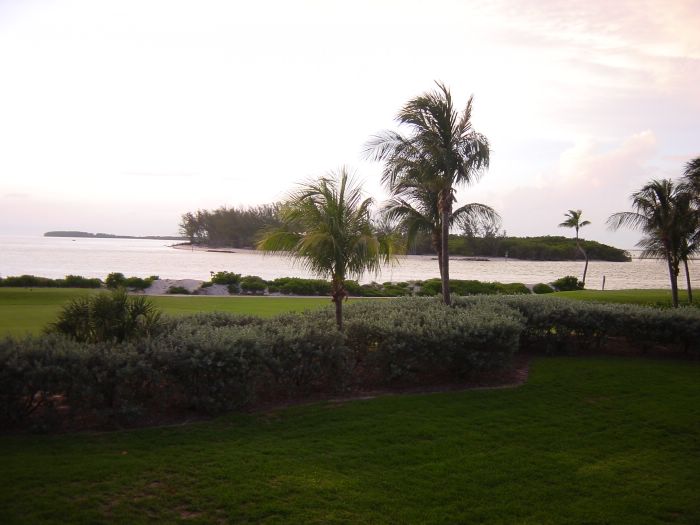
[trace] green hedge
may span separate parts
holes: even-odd
[[[0,278],[0,287],[47,287],[70,288],[100,288],[102,284],[101,280],[97,278],[86,278],[81,276],[71,275],[66,275],[64,279],[53,279],[31,275],[23,275],[19,276],[9,276],[5,278]]]
[[[483,282],[476,280],[450,280],[450,289],[451,293],[462,296],[473,295],[501,295],[524,294],[530,294],[530,290],[524,284],[520,283]],[[420,296],[435,296],[441,294],[442,287],[440,279],[430,279],[419,283],[420,287],[418,294]]]
[[[694,308],[664,309],[635,305],[574,301],[561,298],[532,295],[525,296],[466,298],[457,298],[454,305],[458,307],[472,307],[477,304],[487,307],[496,302],[503,306],[516,309],[523,317],[525,324],[520,346],[526,349],[551,353],[570,353],[579,350],[597,350],[614,349],[622,344],[628,344],[632,350],[638,353],[664,346],[667,350],[685,352],[700,355],[700,311]]]
[[[332,309],[265,319],[216,313],[166,319],[156,334],[119,343],[85,343],[52,334],[39,338],[0,341],[0,419],[7,425],[29,421],[49,426],[58,420],[123,421],[149,413],[191,410],[212,414],[249,405],[255,401],[297,399],[320,393],[327,394],[386,385],[419,385],[464,380],[481,371],[502,368],[516,350],[522,325],[514,310],[449,308],[432,299],[400,299],[389,302],[348,305],[345,332],[337,332]]]

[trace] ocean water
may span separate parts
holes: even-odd
[[[288,276],[303,277],[315,277],[302,266],[283,256],[263,254],[255,251],[234,249],[232,253],[225,253],[172,248],[173,241],[130,239],[111,239],[57,238],[37,236],[0,236],[0,276],[28,274],[56,278],[71,274],[104,279],[110,272],[120,272],[128,276],[146,277],[152,275],[173,279],[209,279],[212,272],[225,270],[248,275],[257,275],[265,279]],[[470,261],[456,255],[450,262],[450,277],[456,279],[475,279],[485,281],[518,282],[529,284],[552,281],[567,274],[581,277],[584,261],[548,262],[495,259],[487,261]],[[607,289],[640,288],[669,288],[667,269],[663,261],[634,259],[624,263],[590,261],[586,288],[600,289],[604,275]],[[434,256],[406,256],[398,259],[394,265],[384,267],[379,275],[364,274],[360,282],[422,280],[439,276],[438,264]],[[691,265],[692,286],[700,288],[700,264],[696,260]],[[684,287],[685,280],[682,270],[679,284]]]

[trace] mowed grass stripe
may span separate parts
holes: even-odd
[[[44,327],[55,320],[62,305],[74,298],[84,295],[99,292],[95,290],[37,288],[33,289],[15,288],[0,288],[0,336],[8,335],[19,336],[30,334],[40,334]],[[246,297],[242,296],[216,297],[194,296],[190,297],[174,296],[160,296],[151,298],[164,313],[172,315],[181,315],[217,311],[261,316],[266,317],[288,312],[296,312],[310,309],[328,307],[330,303],[330,298],[322,297],[315,298],[297,297]]]
[[[191,521],[197,523],[609,523],[700,523],[700,367],[697,363],[621,358],[551,358],[535,360],[528,383],[515,389],[384,397],[371,400],[311,405],[252,415],[234,415],[188,426],[113,433],[0,437],[0,511],[4,523],[133,523]]]

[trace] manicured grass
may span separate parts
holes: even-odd
[[[113,433],[0,437],[0,514],[3,523],[134,523],[186,521],[196,523],[601,523],[700,523],[700,367],[697,363],[619,358],[545,358],[534,361],[529,381],[522,388],[389,397],[344,403],[324,403],[255,415],[234,415],[186,426]]]
[[[670,290],[649,289],[629,289],[627,290],[608,290],[604,291],[596,290],[586,290],[563,292],[556,292],[550,296],[580,300],[619,303],[626,303],[659,306],[671,306],[671,294]],[[688,304],[686,291],[679,291],[679,301],[683,304]]]
[[[37,288],[33,289],[17,288],[0,288],[0,337],[6,335],[21,336],[27,334],[39,334],[46,325],[55,320],[62,305],[73,298],[90,293],[97,293],[97,290]],[[166,313],[174,315],[213,311],[219,311],[264,316],[271,316],[286,312],[299,311],[327,306],[331,303],[329,298],[261,297],[153,297],[154,302]]]

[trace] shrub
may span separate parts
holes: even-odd
[[[211,283],[215,284],[230,285],[238,285],[241,281],[241,274],[237,274],[232,272],[223,271],[219,271],[214,274],[211,279]]]
[[[495,301],[504,306],[517,309],[525,319],[525,327],[521,339],[521,347],[549,353],[570,353],[580,350],[605,350],[609,344],[611,349],[622,340],[642,353],[654,347],[665,346],[670,350],[700,352],[700,312],[695,308],[672,309],[659,309],[645,306],[575,301],[554,297],[533,296],[491,298],[458,298],[455,302],[456,307],[467,305],[473,306],[477,300],[482,305]]]
[[[580,281],[574,276],[565,276],[553,282],[552,285],[557,291],[571,291],[580,290],[584,289],[584,284]]]
[[[56,281],[52,279],[30,275],[23,275],[19,276],[9,276],[1,280],[0,285],[4,287],[56,287],[57,285]]]
[[[145,278],[134,277],[130,277],[125,280],[125,286],[130,289],[139,290],[144,290],[150,287],[153,281],[153,277]]]
[[[47,331],[64,334],[78,341],[86,342],[119,341],[127,340],[151,335],[157,330],[161,314],[150,300],[142,296],[136,297],[129,297],[123,289],[119,289],[109,293],[101,293],[97,295],[76,298],[63,307],[56,322],[49,325]]]
[[[539,283],[535,285],[534,284],[533,291],[535,294],[542,294],[553,293],[554,289],[548,285],[543,283]]]
[[[284,277],[275,279],[268,283],[268,288],[271,293],[278,292],[287,295],[325,296],[330,294],[331,288],[330,283],[325,280]]]
[[[187,288],[180,286],[170,286],[167,291],[168,294],[175,294],[190,295],[191,293]]]
[[[241,280],[240,285],[240,289],[243,293],[250,294],[259,294],[263,293],[267,287],[266,282],[261,278],[257,276],[244,276]]]
[[[108,274],[105,280],[105,285],[106,283],[107,288],[114,289],[125,286],[126,277],[122,273],[118,272],[115,272]]]
[[[76,288],[100,288],[102,284],[101,280],[97,278],[87,278],[80,276],[71,275],[67,275],[63,281],[61,286],[65,287]]]
[[[433,383],[448,380],[463,380],[477,372],[506,366],[517,347],[522,327],[519,314],[511,308],[450,308],[433,299],[398,299],[390,302],[358,303],[347,307],[345,319],[348,346],[352,349],[360,381],[368,384],[415,383]]]
[[[450,287],[451,293],[462,296],[473,295],[493,295],[500,294],[504,295],[523,294],[530,294],[529,288],[521,283],[510,283],[506,284],[498,282],[483,282],[476,280],[450,280]],[[442,287],[440,279],[432,279],[421,282],[418,296],[433,296],[441,294]]]

